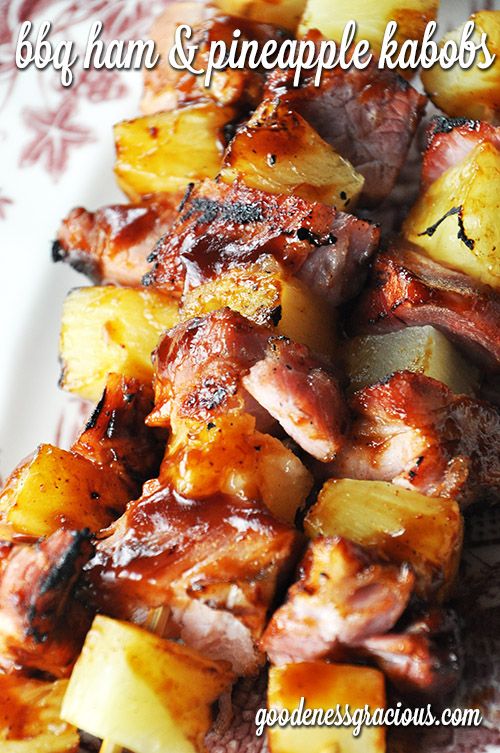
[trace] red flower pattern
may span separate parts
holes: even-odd
[[[120,71],[84,71],[75,69],[75,81],[70,88],[62,89],[57,71],[40,70],[40,100],[44,103],[43,107],[25,107],[22,112],[22,118],[32,136],[28,143],[22,144],[18,162],[19,168],[27,168],[36,164],[42,166],[54,180],[58,179],[67,167],[71,151],[94,141],[92,124],[83,122],[79,109],[79,102],[96,104],[124,97],[129,90]],[[75,27],[97,19],[103,22],[102,40],[145,38],[154,19],[161,11],[168,0],[64,0],[0,0],[0,110],[7,105],[21,80],[23,72],[17,69],[14,62],[15,48],[20,25],[25,19],[36,23],[42,19],[50,19],[52,23],[51,37],[57,40],[70,38]],[[4,212],[0,205],[0,219]]]
[[[86,75],[81,77],[78,85],[79,91],[79,95],[84,97],[93,103],[98,103],[111,100],[118,99],[125,96],[127,92],[127,88],[120,78],[120,73],[112,70],[101,69],[97,70],[93,69],[85,72]]]
[[[80,125],[71,120],[75,110],[75,104],[71,99],[66,99],[58,110],[27,108],[23,111],[23,118],[27,126],[36,133],[33,138],[22,150],[19,163],[21,167],[31,166],[44,159],[45,168],[56,180],[66,168],[70,148],[87,144],[94,140],[90,129]]]

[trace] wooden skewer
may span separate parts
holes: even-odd
[[[155,634],[160,635],[164,633],[169,616],[169,610],[163,607],[159,607],[150,611],[147,619],[144,625],[144,628]],[[123,747],[108,739],[104,739],[102,742],[99,753],[123,753]]]
[[[116,744],[109,740],[105,739],[102,743],[100,750],[100,753],[122,753],[123,749],[120,745],[116,745]]]
[[[159,607],[151,610],[149,613],[146,621],[144,627],[151,632],[160,636],[164,634],[170,615],[170,609],[163,607]]]

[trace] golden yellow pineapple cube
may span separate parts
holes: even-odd
[[[78,454],[43,443],[37,449],[34,455],[13,471],[0,495],[0,515],[3,521],[12,526],[16,532],[34,536],[47,536],[62,527],[73,530],[88,528],[92,531],[97,531],[108,526],[123,511],[130,496],[129,487],[116,474],[95,464]]]
[[[244,127],[239,129],[227,148],[224,157],[224,167],[221,172],[221,178],[230,184],[239,179],[250,187],[274,194],[293,194],[309,201],[316,201],[343,209],[348,206],[353,207],[363,187],[364,179],[347,160],[340,156],[302,117],[285,106],[273,101],[264,101]]]
[[[171,483],[176,490],[184,496],[197,499],[213,495],[220,492],[244,499],[261,500],[276,517],[292,524],[298,509],[304,504],[313,484],[312,476],[295,454],[276,438],[255,430],[255,418],[246,413],[223,415],[207,424],[199,425],[186,421],[175,427],[164,461],[161,472],[162,483]]]
[[[95,403],[100,397],[105,387],[108,374],[114,372],[146,382],[151,382],[153,372],[151,354],[163,332],[175,324],[178,317],[178,304],[172,298],[153,289],[120,288],[111,286],[77,288],[70,292],[66,299],[63,310],[60,340],[60,355],[62,370],[60,383],[63,388]]]
[[[187,319],[205,314],[226,306],[240,313],[247,318],[257,323],[276,327],[278,332],[297,342],[307,345],[313,352],[329,357],[333,355],[336,343],[336,324],[335,315],[327,305],[313,294],[308,287],[299,280],[286,274],[275,259],[269,256],[256,262],[236,267],[191,290],[184,296],[181,317]]]
[[[500,152],[492,143],[479,143],[458,165],[448,168],[417,200],[403,226],[405,236],[420,247],[427,255],[442,265],[456,269],[497,289],[500,287]]]
[[[367,39],[375,52],[379,54],[388,21],[394,20],[399,24],[394,38],[401,44],[407,39],[421,40],[427,23],[436,18],[439,0],[379,0],[375,2],[370,0],[308,0],[299,27],[299,34],[304,35],[309,29],[318,29],[328,38],[340,42],[345,26],[351,19],[357,22],[357,32],[356,39]]]
[[[203,740],[211,722],[211,706],[223,692],[230,688],[234,678],[225,663],[210,660],[183,645],[159,637],[137,626],[97,615],[70,678],[61,713],[63,719],[96,736],[110,740],[137,753],[194,753],[204,750]]]
[[[406,370],[423,374],[442,382],[457,394],[474,394],[479,384],[479,373],[475,366],[468,362],[448,339],[431,325],[421,327],[408,327],[398,331],[380,335],[364,335],[355,337],[348,341],[342,351],[345,361],[346,371],[350,379],[350,389],[354,391],[380,381],[394,372]]]
[[[234,118],[234,110],[211,103],[186,107],[176,110],[155,113],[119,123],[114,128],[116,152],[115,172],[119,185],[132,201],[136,201],[146,194],[167,192],[175,194],[184,190],[189,182],[214,177],[220,169],[224,145],[223,128]]]
[[[215,0],[215,5],[225,13],[234,16],[246,18],[263,23],[275,24],[293,31],[295,30],[305,6],[306,0]]]
[[[448,594],[455,578],[461,553],[463,533],[463,520],[456,502],[449,499],[429,497],[412,490],[407,490],[387,482],[342,479],[328,481],[323,487],[317,501],[306,516],[305,529],[309,536],[339,536],[349,539],[398,563],[406,561],[412,565],[416,576],[417,591],[422,597],[440,600]]]
[[[304,708],[326,712],[331,709],[333,717],[338,703],[342,714],[348,703],[352,714],[359,713],[367,705],[372,713],[377,709],[384,709],[386,703],[384,677],[380,671],[366,667],[316,661],[272,667],[269,673],[268,698],[268,709],[275,708],[278,712],[284,710],[291,712],[296,710],[304,697]],[[353,727],[331,726],[274,726],[268,729],[269,753],[355,753],[385,753],[385,729],[381,726],[363,726],[359,735],[353,735]]]
[[[308,346],[312,352],[329,359],[334,356],[337,344],[337,320],[335,312],[323,301],[313,294],[306,284],[295,278],[286,278],[282,280],[280,306],[281,318],[277,326],[278,332],[294,341]]]
[[[184,295],[179,315],[182,320],[187,320],[227,306],[254,322],[268,326],[275,325],[282,314],[280,310],[281,276],[281,267],[273,257],[267,256],[255,263],[240,265],[220,274],[215,278],[190,289]]]
[[[50,682],[14,675],[0,675],[0,750],[4,753],[76,753],[79,747],[79,737],[76,727],[60,719],[61,703],[68,684],[67,680]]]
[[[431,68],[421,71],[421,77],[426,91],[434,103],[449,116],[478,119],[498,123],[500,116],[500,10],[482,10],[469,17],[475,24],[475,33],[469,40],[478,45],[482,34],[487,34],[487,46],[490,53],[496,55],[496,59],[489,68],[482,69],[478,67],[478,63],[485,65],[485,56],[481,50],[473,65],[465,70],[456,64],[446,70],[438,63]],[[460,42],[465,23],[458,28],[446,34],[440,42],[440,47],[450,41]]]
[[[263,452],[259,450],[258,467],[260,493],[266,506],[276,518],[293,525],[298,511],[304,506],[313,485],[313,477],[295,454],[276,439],[268,438]]]

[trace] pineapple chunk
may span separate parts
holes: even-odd
[[[105,387],[108,373],[114,372],[146,382],[151,381],[153,372],[151,354],[162,332],[174,325],[178,317],[177,303],[164,294],[152,289],[118,288],[111,286],[77,288],[70,292],[64,304],[60,342],[60,354],[62,369],[60,384],[63,388],[95,403],[100,397]]]
[[[286,275],[276,260],[269,256],[262,259],[258,262],[237,267],[219,275],[215,280],[207,282],[189,291],[184,297],[181,315],[183,319],[199,316],[227,306],[249,319],[258,323],[277,327],[277,331],[295,341],[308,346],[313,352],[328,357],[333,357],[336,340],[336,324],[335,315],[327,305],[312,294],[308,288],[299,280]]]
[[[79,736],[75,727],[61,720],[59,716],[62,700],[68,684],[67,680],[49,682],[12,675],[0,675],[0,750],[4,753],[75,753],[79,747]]]
[[[249,19],[263,23],[275,24],[290,30],[295,31],[306,3],[306,0],[215,0],[215,5],[225,13],[230,15]]]
[[[128,485],[112,472],[93,463],[80,455],[46,444],[41,444],[33,456],[13,471],[0,495],[0,515],[5,523],[12,526],[16,532],[33,536],[47,536],[62,527],[71,530],[87,529],[97,531],[108,526],[124,509],[130,497]]]
[[[439,263],[458,270],[497,289],[500,284],[500,152],[493,144],[484,142],[477,145],[461,163],[451,167],[438,178],[417,201],[403,225],[405,237],[422,248],[426,254]]]
[[[391,333],[380,335],[371,335],[355,337],[347,342],[343,351],[346,369],[352,390],[357,390],[380,381],[394,372],[406,370],[423,374],[442,382],[456,393],[474,395],[479,382],[479,371],[463,357],[443,334],[431,326],[410,327]]]
[[[166,112],[155,113],[117,124],[114,129],[116,152],[115,172],[119,185],[131,200],[136,201],[145,195],[164,192],[175,194],[185,189],[189,182],[214,177],[220,169],[223,151],[223,127],[234,118],[234,111],[230,108],[219,107],[215,104],[204,104]]]
[[[64,700],[61,715],[63,719],[96,736],[108,739],[136,753],[193,753],[204,750],[203,741],[211,721],[211,706],[221,694],[231,686],[234,678],[225,663],[212,661],[184,646],[162,638],[134,625],[97,615],[88,634],[80,656],[72,673]]]
[[[335,351],[337,336],[337,322],[336,315],[328,305],[313,294],[306,285],[296,278],[289,278],[281,280],[281,289],[280,308],[281,318],[277,326],[277,331],[294,341],[308,346],[313,353],[323,357],[332,358]]]
[[[470,18],[475,24],[475,32],[471,39],[476,45],[480,40],[481,34],[485,32],[488,36],[487,44],[489,52],[496,55],[496,59],[488,69],[478,69],[478,63],[484,63],[485,58],[483,52],[479,53],[474,64],[469,69],[463,69],[457,64],[446,70],[438,64],[429,69],[421,71],[421,77],[426,91],[437,106],[450,116],[485,120],[497,123],[500,117],[500,11],[483,11],[473,14]],[[441,46],[451,39],[459,44],[465,24],[445,35],[439,45]]]
[[[277,518],[293,524],[297,510],[304,504],[313,484],[311,475],[299,459],[277,439],[268,435],[255,431],[255,418],[247,414],[229,414],[202,426],[183,421],[169,444],[160,475],[163,484],[171,483],[180,494],[189,498],[199,499],[219,492],[248,499],[261,500]]]
[[[408,39],[421,41],[427,23],[436,18],[439,0],[380,0],[376,3],[371,0],[337,0],[333,3],[329,0],[308,0],[299,27],[298,35],[304,35],[311,29],[318,29],[326,37],[339,42],[342,38],[345,26],[351,19],[357,22],[357,32],[356,39],[367,39],[375,52],[379,54],[388,21],[394,20],[399,24],[394,38],[401,44]]]
[[[305,523],[306,533],[310,536],[341,536],[383,555],[398,563],[405,561],[410,562],[416,575],[417,592],[423,597],[440,600],[446,596],[455,579],[460,556],[464,524],[457,504],[454,500],[428,497],[415,491],[406,490],[387,482],[343,479],[328,481],[323,487],[316,503],[308,513]]]
[[[241,179],[246,185],[274,194],[293,194],[309,201],[316,201],[341,208],[354,205],[363,187],[364,179],[347,160],[342,157],[298,114],[275,102],[266,101],[261,104],[247,124],[238,131],[226,150],[221,176],[224,181],[230,183]]]
[[[322,709],[326,712],[339,704],[341,714],[348,703],[352,714],[368,705],[371,712],[386,707],[384,676],[380,671],[367,667],[333,664],[318,661],[286,665],[269,669],[268,707],[279,711],[285,709],[291,712],[299,706],[301,698],[305,699],[305,708],[311,710]],[[284,727],[276,726],[268,729],[268,740],[270,753],[352,753],[385,753],[385,729],[381,726],[364,726],[359,736],[353,736],[353,727],[327,726],[289,726]]]
[[[255,263],[240,265],[220,274],[215,278],[190,289],[184,295],[180,315],[181,320],[187,320],[227,306],[254,322],[268,326],[275,324],[280,314],[281,282],[282,276],[280,267],[273,257],[267,256]]]

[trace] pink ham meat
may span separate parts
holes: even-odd
[[[398,627],[394,632],[367,638],[357,647],[357,651],[379,666],[390,681],[399,691],[407,695],[438,701],[455,689],[460,679],[463,669],[463,659],[457,618],[452,610],[446,610],[436,607],[429,611],[414,615],[410,612],[405,621],[406,625]]]
[[[156,195],[134,204],[114,205],[103,207],[94,212],[90,212],[80,207],[73,209],[62,222],[56,240],[53,245],[53,261],[65,261],[77,270],[85,274],[97,283],[109,282],[124,285],[140,285],[143,275],[147,272],[149,264],[147,260],[152,248],[175,220],[179,199],[163,195]]]
[[[70,674],[72,666],[78,655],[91,619],[91,611],[73,598],[74,587],[85,563],[90,558],[91,548],[88,531],[79,532],[60,530],[48,537],[32,543],[18,543],[0,542],[0,667],[5,672],[13,672],[22,668],[44,672],[56,677],[63,677]]]
[[[224,42],[229,46],[233,41],[233,31],[240,31],[239,42],[240,49],[250,41],[262,48],[265,43],[273,39],[280,43],[290,36],[283,29],[251,20],[218,14],[215,4],[190,0],[183,2],[175,1],[167,4],[163,13],[156,21],[151,30],[151,37],[156,43],[160,56],[158,64],[152,69],[144,71],[144,95],[140,106],[145,114],[174,109],[211,100],[222,106],[231,106],[235,108],[235,121],[247,117],[250,110],[254,109],[260,101],[266,73],[263,68],[252,69],[247,66],[239,69],[227,66],[214,75],[211,87],[204,87],[204,76],[196,76],[186,69],[176,70],[169,63],[169,53],[174,44],[176,29],[185,22],[193,29],[189,44],[198,50],[191,64],[194,69],[203,70],[207,68],[211,45],[216,42]]]
[[[500,296],[488,286],[472,280],[459,272],[444,268],[414,250],[411,245],[398,240],[386,253],[379,254],[374,263],[371,279],[350,317],[349,328],[353,334],[381,334],[409,326],[431,325],[439,329],[482,366],[497,373],[500,369]]]
[[[360,289],[365,279],[368,261],[378,247],[380,231],[375,225],[338,211],[333,207],[307,201],[295,196],[269,194],[236,182],[231,185],[205,180],[187,194],[177,222],[161,239],[151,255],[153,267],[144,279],[144,284],[175,292],[193,288],[233,267],[257,260],[264,255],[271,255],[281,263],[289,273],[303,279],[318,296],[335,306],[353,297]]]
[[[396,373],[386,380],[358,391],[353,397],[351,407],[354,413],[352,432],[339,456],[329,468],[330,474],[339,477],[392,481],[406,488],[415,489],[427,495],[457,499],[464,506],[476,500],[485,498],[498,499],[500,492],[500,412],[492,404],[463,395],[455,395],[441,382],[420,374],[405,371]]]
[[[323,73],[319,87],[314,84],[315,70],[305,75],[297,88],[292,86],[294,72],[276,70],[270,75],[266,95],[273,99],[277,98],[304,117],[318,132],[322,138],[330,144],[366,178],[361,199],[368,205],[378,204],[389,195],[404,163],[412,140],[424,109],[426,98],[421,95],[405,80],[393,72],[379,69],[375,59],[365,70],[358,70],[352,65],[347,71],[337,67]],[[312,32],[306,37],[320,43],[322,37],[317,32]]]
[[[198,501],[184,498],[168,488],[151,482],[147,495],[131,503],[125,513],[112,527],[109,536],[98,543],[95,556],[86,568],[86,595],[98,609],[117,617],[144,622],[150,609],[160,607],[170,608],[169,633],[211,657],[230,661],[238,674],[252,674],[264,661],[257,644],[266,623],[268,612],[282,584],[290,574],[300,553],[301,535],[291,527],[279,522],[259,503],[246,502],[224,495],[218,495]]]
[[[264,634],[261,643],[272,663],[280,664],[329,658],[344,659],[346,650],[373,636],[384,634],[393,627],[406,608],[414,587],[414,576],[406,564],[399,566],[378,561],[358,546],[344,539],[318,537],[311,542],[300,566],[300,579],[289,589],[286,602],[274,613]]]
[[[287,338],[273,334],[269,329],[251,322],[228,307],[178,325],[165,334],[155,353],[155,409],[147,421],[153,425],[169,425],[172,421],[185,418],[206,421],[220,413],[246,405],[251,411],[251,404],[246,398],[248,394],[273,417],[302,448],[319,460],[326,462],[333,459],[341,446],[348,422],[347,409],[337,379],[324,365],[311,356],[306,346],[293,343]]]
[[[378,559],[350,541],[338,537],[330,538],[318,537],[311,542],[301,563],[299,580],[289,589],[286,602],[273,614],[260,643],[273,664],[281,664],[326,659],[349,662],[368,661],[379,666],[397,689],[407,695],[439,699],[454,688],[461,676],[462,662],[457,621],[453,612],[436,607],[428,611],[417,610],[411,600],[414,584],[414,575],[406,564],[399,566]]]
[[[424,153],[421,180],[422,189],[424,190],[449,168],[460,163],[477,144],[487,141],[493,144],[500,149],[500,127],[484,122],[463,118],[448,118],[444,116],[437,116],[432,118],[427,129],[426,138],[426,148]]]

